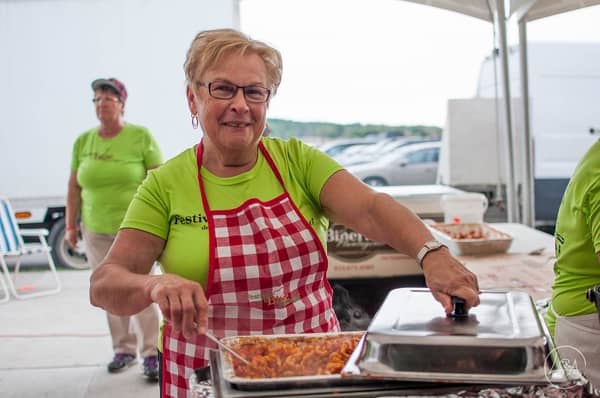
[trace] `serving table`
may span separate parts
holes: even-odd
[[[551,296],[552,285],[554,276],[553,271],[553,266],[555,258],[554,251],[554,239],[552,235],[543,232],[518,223],[491,223],[493,227],[512,236],[514,241],[506,253],[477,256],[458,256],[465,266],[477,275],[481,289],[489,289],[502,288],[526,291],[535,300],[545,299]]]
[[[227,384],[220,375],[221,369],[217,354],[211,357],[212,387],[205,387],[192,382],[193,398],[205,398],[299,397],[327,397],[331,396],[350,397],[384,397],[388,398],[411,397],[559,397],[566,398],[587,396],[584,388],[578,381],[566,386],[541,385],[469,385],[381,381],[375,384],[364,384],[321,387],[301,387],[283,390],[259,391],[244,391]],[[554,245],[553,236],[521,224],[513,223],[489,223],[495,228],[512,236],[513,242],[506,253],[474,256],[456,256],[465,266],[477,275],[481,289],[504,289],[526,291],[536,302],[550,297],[553,279]],[[410,257],[397,253],[388,253],[393,259],[384,259],[383,268],[367,257],[354,261],[343,262],[330,258],[329,280],[333,283],[344,282],[349,285],[364,283],[366,288],[350,292],[353,299],[365,307],[378,308],[388,289],[406,286],[423,286],[424,280],[420,268]],[[371,296],[371,303],[364,300]]]

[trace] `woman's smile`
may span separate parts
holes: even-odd
[[[239,121],[226,121],[228,122],[224,122],[221,124],[228,127],[237,128],[245,128],[251,126],[252,124],[251,122]]]

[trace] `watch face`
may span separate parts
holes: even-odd
[[[440,243],[435,241],[428,241],[430,242],[426,242],[424,246],[429,250],[434,249],[440,247]]]

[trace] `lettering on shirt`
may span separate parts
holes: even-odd
[[[104,161],[113,159],[113,155],[109,153],[105,152],[106,153],[92,152],[84,152],[83,154],[82,152],[82,157],[86,158],[90,158],[94,160],[97,160]]]
[[[183,215],[175,214],[172,218],[171,224],[176,225],[184,225],[201,224],[201,229],[205,230],[208,229],[208,221],[206,215],[199,213],[198,214],[188,215]]]

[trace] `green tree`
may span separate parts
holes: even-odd
[[[328,139],[343,138],[387,137],[416,136],[427,138],[440,138],[442,130],[439,126],[414,125],[404,126],[394,126],[382,124],[369,124],[365,125],[357,123],[349,124],[340,124],[325,122],[303,122],[274,118],[268,120],[269,127],[271,136],[286,138],[294,137],[302,139],[304,137],[320,137]]]

